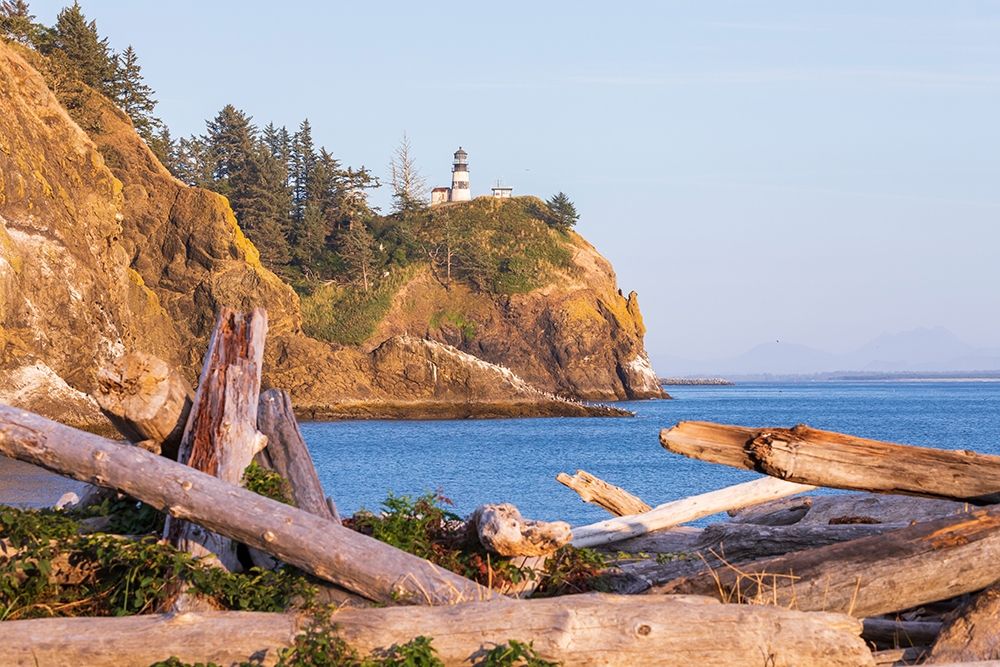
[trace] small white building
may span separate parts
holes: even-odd
[[[430,204],[432,206],[448,202],[450,199],[451,189],[446,187],[436,187],[431,191]]]
[[[512,197],[512,187],[506,186],[502,186],[498,184],[498,185],[492,188],[492,192],[493,198],[498,199],[506,199]]]

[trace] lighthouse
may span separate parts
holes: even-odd
[[[450,201],[471,201],[471,193],[469,183],[468,165],[467,161],[468,155],[461,147],[454,154],[452,183],[450,197]]]

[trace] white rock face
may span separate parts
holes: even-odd
[[[655,372],[646,354],[642,353],[626,363],[624,368],[634,388],[649,391],[655,391],[659,389],[659,382]]]

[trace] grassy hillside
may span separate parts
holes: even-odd
[[[311,336],[343,344],[359,344],[368,339],[388,312],[395,296],[422,268],[429,267],[432,277],[447,289],[460,286],[484,295],[501,296],[528,292],[551,283],[576,268],[572,261],[573,235],[552,228],[544,221],[545,203],[534,197],[521,197],[503,201],[483,197],[467,203],[455,203],[382,218],[370,225],[380,251],[374,272],[377,278],[368,289],[349,279],[301,288],[304,330]],[[468,341],[475,337],[475,323],[463,311],[444,308],[432,318],[431,327],[448,324],[459,328]]]

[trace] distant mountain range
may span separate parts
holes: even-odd
[[[884,334],[847,354],[836,354],[799,344],[777,341],[760,344],[735,357],[715,360],[691,360],[674,357],[655,357],[656,370],[662,375],[676,376],[709,375],[737,376],[744,375],[792,375],[855,371],[897,373],[895,372],[991,371],[1000,370],[1000,348],[978,348],[968,344],[945,327],[934,327]]]

